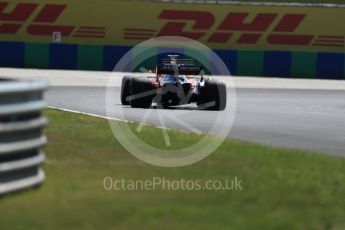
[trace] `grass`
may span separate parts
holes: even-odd
[[[45,184],[39,188],[11,195],[0,199],[0,229],[80,229],[159,229],[163,228],[168,229],[345,229],[345,184],[345,159],[312,153],[285,149],[267,147],[240,141],[226,140],[215,153],[202,161],[190,166],[179,168],[164,168],[148,165],[136,159],[130,154],[115,140],[107,122],[102,119],[49,109],[45,112],[50,120],[50,124],[46,131],[50,143],[45,149],[47,161],[44,167],[47,177]],[[104,177],[111,177],[115,179],[142,180],[163,177],[168,180],[191,179],[204,181],[211,180],[225,180],[237,177],[242,180],[242,190],[196,191],[165,191],[161,188],[151,191],[106,191],[103,186]],[[197,141],[199,137],[175,131],[168,131],[174,140],[185,143]],[[146,137],[164,142],[160,131],[152,127],[144,127]]]

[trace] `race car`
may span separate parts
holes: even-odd
[[[158,108],[166,108],[193,103],[196,103],[199,108],[210,110],[220,111],[226,109],[226,86],[224,82],[214,79],[209,78],[205,79],[202,66],[196,65],[194,59],[180,59],[174,55],[168,55],[168,59],[163,59],[162,63],[157,66],[155,71],[150,71],[155,73],[155,77],[146,77],[124,76],[122,80],[121,91],[121,101],[123,105],[129,105],[134,108],[147,108],[151,107],[152,103],[156,103]]]

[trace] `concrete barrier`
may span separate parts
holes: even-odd
[[[43,182],[45,177],[41,167],[45,157],[40,148],[47,143],[46,137],[42,133],[43,127],[47,125],[47,119],[42,116],[42,111],[46,105],[43,99],[43,92],[47,87],[47,83],[43,81],[17,81],[0,79],[0,195],[11,192],[17,191],[26,188],[39,185]]]

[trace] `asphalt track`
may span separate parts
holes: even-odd
[[[251,141],[267,145],[301,149],[345,156],[345,90],[316,90],[294,89],[243,89],[237,89],[237,106],[235,122],[228,136],[232,138]],[[105,105],[105,87],[53,86],[45,96],[49,105],[99,115],[106,116]],[[214,112],[195,110],[192,105],[181,109],[187,113],[182,117],[184,121],[202,132],[208,132],[212,125],[223,126],[223,123],[213,124],[218,113]],[[127,106],[122,106],[119,97],[115,100],[115,118],[141,122],[145,109],[134,109]],[[154,106],[146,123],[161,126],[157,114],[158,110]],[[189,130],[188,127],[178,124],[172,120],[166,119],[165,127]],[[170,114],[181,110],[159,110],[163,113]],[[120,87],[114,87],[116,94],[120,96]],[[228,122],[225,116],[221,122]]]
[[[232,138],[250,141],[268,145],[315,151],[323,153],[341,156],[345,157],[345,81],[296,79],[234,77],[237,95],[236,114],[232,129],[227,136]],[[112,89],[115,94],[115,100],[113,104],[114,111],[113,118],[137,121],[141,121],[147,110],[131,108],[127,106],[122,106],[120,102],[120,85],[122,73],[116,73],[81,71],[30,70],[3,68],[0,71],[1,76],[18,79],[45,79],[51,84],[50,90],[45,94],[48,105],[103,116],[107,116],[105,108],[105,93],[108,80],[111,76],[118,80]],[[179,116],[183,112],[183,119],[188,125],[178,124],[172,119],[165,119],[165,127],[188,130],[192,127],[203,132],[209,131],[211,126],[220,127],[229,122],[229,118],[223,115],[224,113],[197,110],[192,106],[181,109],[171,110],[160,110],[153,108],[149,109],[151,112],[145,123],[161,126],[158,113],[174,116]],[[222,116],[221,122],[213,124],[217,115]],[[222,78],[226,80],[230,78]]]

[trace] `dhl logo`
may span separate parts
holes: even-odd
[[[307,14],[287,13],[283,14],[275,13],[259,13],[237,12],[230,12],[222,18],[220,22],[216,21],[216,17],[212,12],[204,11],[181,10],[163,9],[156,19],[164,22],[164,24],[160,29],[144,28],[125,28],[123,32],[123,38],[126,40],[145,40],[153,37],[162,36],[181,36],[203,41],[209,44],[233,44],[254,45],[260,42],[271,45],[295,46],[344,47],[344,36],[338,36],[326,34],[297,34],[298,28],[306,21]],[[107,39],[106,34],[106,27],[102,26],[88,26],[62,25],[57,22],[62,17],[68,6],[65,4],[56,4],[20,3],[0,2],[0,34],[7,35],[15,35],[19,32],[24,32],[31,36],[52,36],[54,32],[60,32],[63,37],[74,38]],[[109,24],[108,29],[112,29]]]
[[[255,16],[245,12],[232,12],[228,13],[219,25],[215,25],[216,18],[211,12],[201,11],[169,10],[163,10],[158,17],[159,20],[167,20],[164,26],[158,31],[153,29],[133,28],[124,28],[124,39],[139,40],[143,40],[158,36],[182,36],[197,40],[206,39],[207,43],[220,44],[225,44],[231,41],[237,44],[253,45],[258,43],[260,39],[266,39],[267,44],[275,45],[298,46],[317,46],[340,47],[344,47],[344,36],[319,35],[303,34],[295,34],[298,27],[302,24],[306,17],[306,14],[285,14],[281,16],[277,13],[257,13]],[[189,32],[185,30],[188,23],[193,23]],[[250,15],[255,17],[248,22]],[[213,27],[217,27],[215,32],[208,32],[213,31]]]
[[[53,32],[61,32],[61,35],[67,37],[99,38],[105,38],[105,28],[103,27],[78,26],[68,25],[56,25],[55,23],[65,10],[68,5],[54,4],[46,4],[42,6],[35,3],[19,3],[9,11],[10,5],[8,2],[0,2],[0,34],[4,34],[13,35],[18,33],[21,29],[25,29],[28,34],[35,36],[52,36]],[[27,27],[24,23],[31,19],[32,17],[32,21]]]

